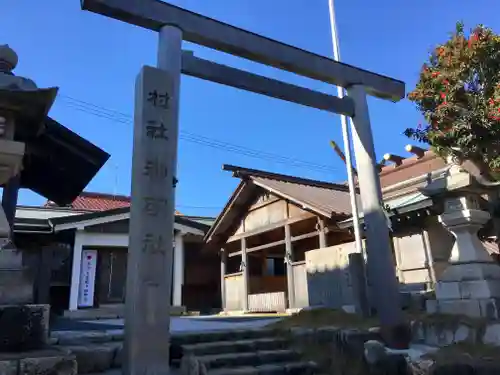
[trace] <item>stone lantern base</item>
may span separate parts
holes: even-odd
[[[453,234],[456,240],[454,244],[448,266],[439,279],[436,285],[436,301],[428,301],[427,310],[432,313],[456,314],[493,319],[500,318],[500,267],[493,260],[477,236],[478,230],[489,220],[490,216],[488,212],[480,210],[477,200],[470,196],[450,199],[446,201],[445,212],[439,218],[440,222]]]

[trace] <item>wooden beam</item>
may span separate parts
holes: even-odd
[[[309,219],[314,216],[309,213],[305,213],[298,216],[292,218],[281,220],[275,223],[272,223],[268,225],[246,232],[239,233],[232,236],[226,241],[228,243],[237,241],[244,237],[248,237],[263,233],[282,227],[286,224],[291,224],[305,220]]]
[[[426,150],[420,147],[413,145],[409,144],[405,146],[405,150],[408,152],[412,153],[418,157],[416,158],[422,158],[425,154]]]
[[[384,160],[393,162],[396,166],[400,166],[405,158],[401,156],[393,154],[387,153],[384,156]]]
[[[338,62],[326,57],[309,52],[259,35],[158,0],[137,0],[133,1],[115,0],[81,0],[82,9],[87,10],[120,20],[124,22],[152,30],[159,31],[164,25],[175,25],[181,29],[184,40],[257,62],[346,88],[356,84],[365,86],[369,93],[378,97],[398,101],[405,97],[405,86],[404,82]]]
[[[331,146],[339,158],[347,165],[347,161],[345,155],[335,141],[331,140],[330,143]],[[351,165],[351,168],[354,175],[355,176],[357,177],[357,172],[356,168]]]
[[[261,245],[255,247],[247,248],[246,251],[248,253],[257,251],[285,244],[285,240],[278,240],[280,241],[276,241]]]
[[[248,248],[246,249],[246,253],[249,253],[257,251],[262,250],[281,245],[286,244],[286,240],[280,240],[276,241],[257,246]],[[293,242],[308,238],[314,237],[318,235],[318,232],[310,232],[312,233],[308,233],[297,236],[292,237],[289,239]],[[230,252],[229,256],[235,256],[237,255],[232,255],[237,253],[231,253]],[[236,252],[239,254],[241,254],[241,252]]]
[[[182,58],[182,73],[191,76],[221,84],[278,99],[334,113],[352,117],[354,114],[354,104],[351,98],[347,97],[341,98],[323,93],[299,86],[283,82],[213,62],[196,57],[188,52],[184,52]]]
[[[316,231],[308,233],[307,233],[300,235],[292,237],[291,236],[291,241],[293,242],[309,238],[316,237],[318,236],[318,232]]]
[[[342,233],[346,232],[346,230],[338,227],[339,226],[329,226],[325,228],[325,233],[331,233],[329,232],[336,233]]]

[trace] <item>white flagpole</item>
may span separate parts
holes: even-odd
[[[346,115],[341,115],[341,123],[347,171],[348,183],[349,188],[354,232],[356,247],[358,253],[364,254],[363,249],[360,228],[359,215],[353,173],[351,152],[350,137],[348,126],[348,121]],[[329,0],[329,10],[331,31],[334,61],[340,61],[340,53],[337,29],[336,26],[334,4],[334,0]],[[344,88],[337,86],[338,96],[340,98],[345,96]]]

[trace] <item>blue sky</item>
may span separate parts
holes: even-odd
[[[58,86],[61,94],[49,115],[111,154],[110,159],[86,190],[129,195],[132,134],[132,115],[135,78],[142,65],[155,65],[157,38],[156,33],[80,10],[79,0],[1,0],[0,44],[7,43],[17,51],[20,61],[15,73],[33,79],[39,87]],[[227,172],[221,171],[221,165],[226,163],[329,181],[345,180],[345,167],[328,146],[330,138],[342,144],[339,116],[183,76],[181,86],[180,131],[177,201],[178,209],[185,214],[216,215],[238,182]],[[346,63],[406,81],[407,92],[414,88],[420,68],[432,46],[446,39],[457,20],[463,20],[468,28],[482,22],[500,33],[499,4],[494,0],[467,1],[463,0],[378,0],[335,0],[342,58]],[[171,3],[322,55],[332,56],[327,0],[172,0]],[[416,125],[421,119],[411,102],[404,100],[396,104],[370,98],[370,112],[378,160],[386,152],[405,155],[404,147],[409,140],[401,134],[406,127]],[[334,87],[186,43],[184,48],[191,49],[199,56],[271,77],[331,93],[337,92]],[[20,204],[40,204],[45,200],[30,191],[21,191]],[[281,164],[269,153],[279,155]]]

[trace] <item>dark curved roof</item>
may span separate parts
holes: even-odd
[[[21,173],[21,187],[30,189],[61,206],[69,204],[76,199],[106,162],[110,155],[92,143],[78,135],[51,118],[47,117],[41,132],[37,136],[28,138],[16,137],[21,141],[26,142],[27,150],[23,162],[23,169]]]

